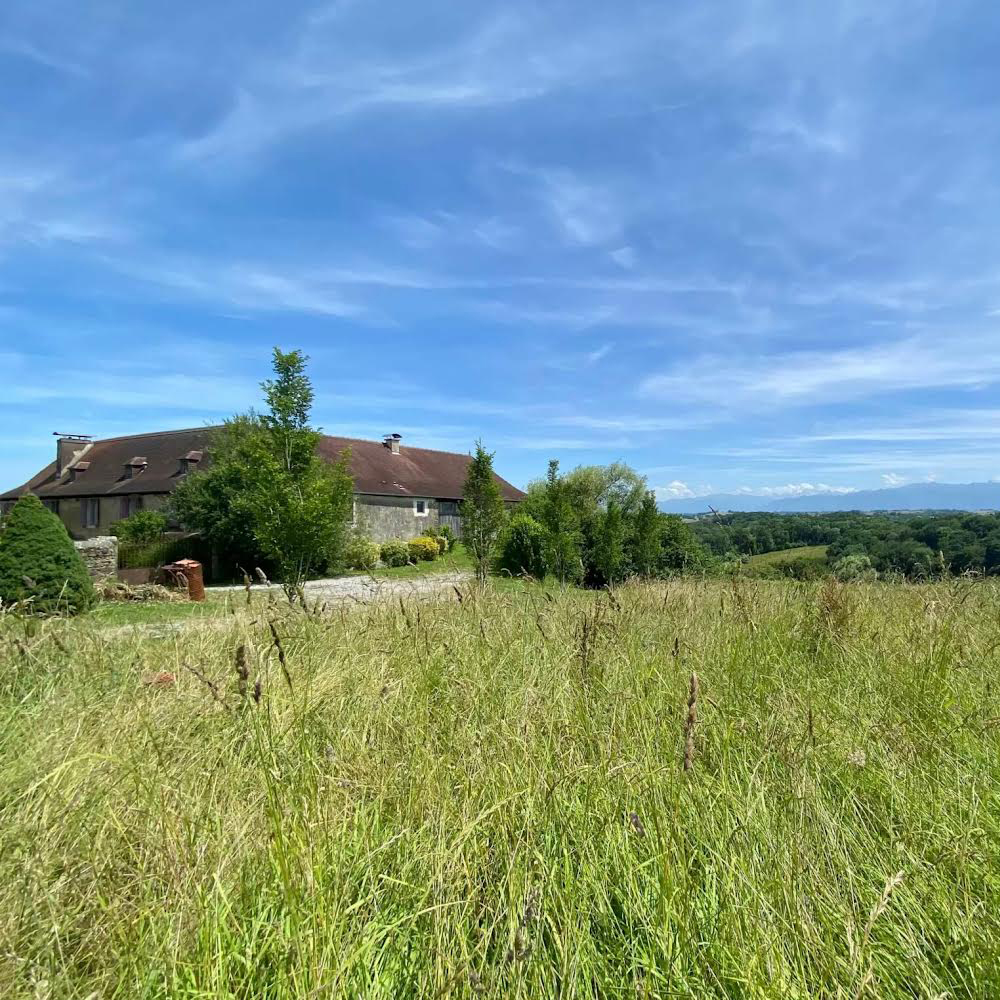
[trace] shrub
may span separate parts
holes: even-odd
[[[866,554],[854,553],[843,557],[836,562],[833,567],[834,576],[841,581],[874,580],[877,576],[870,559]]]
[[[413,539],[408,543],[409,555],[414,562],[421,561],[432,561],[438,558],[439,554],[439,549],[436,539],[425,536],[421,536]]]
[[[390,567],[398,567],[406,565],[410,560],[410,552],[409,547],[405,541],[394,539],[386,542],[381,545],[380,552],[381,559],[385,566]]]
[[[166,530],[168,522],[167,518],[162,512],[154,510],[140,510],[126,519],[115,522],[110,528],[111,534],[117,536],[123,543],[134,544],[149,544],[159,541]]]
[[[528,575],[537,579],[544,577],[546,570],[545,551],[546,535],[544,527],[528,514],[515,514],[508,525],[502,537],[496,567],[500,571],[515,576]]]
[[[40,614],[77,613],[87,610],[94,601],[94,588],[83,562],[58,517],[46,509],[36,497],[30,494],[21,497],[6,520],[4,532],[0,537],[0,603],[11,604],[28,601],[30,611]]]
[[[446,539],[448,544],[448,550],[454,548],[457,538],[451,527],[447,525],[443,525],[438,527],[438,536]]]
[[[375,568],[380,558],[380,546],[367,537],[358,536],[349,540],[345,548],[344,561],[348,569],[355,570],[371,570]]]
[[[437,544],[439,550],[439,554],[442,555],[448,551],[450,546],[447,539],[442,535],[437,535],[434,539]]]

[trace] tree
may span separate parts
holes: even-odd
[[[295,477],[305,475],[315,462],[315,450],[321,435],[309,426],[309,417],[314,395],[311,383],[305,372],[308,358],[297,350],[285,353],[274,347],[272,366],[277,377],[261,384],[270,411],[261,416],[261,424],[269,432],[272,451],[287,473]]]
[[[541,522],[545,531],[545,558],[548,569],[563,583],[579,579],[582,571],[581,552],[581,538],[578,518],[573,506],[571,494],[564,480],[559,474],[559,462],[553,459],[549,464],[548,474],[544,488],[540,491],[541,499],[539,503]]]
[[[705,553],[686,523],[678,515],[661,515],[661,566],[665,572],[683,572],[705,562]]]
[[[488,574],[500,534],[505,524],[506,514],[502,497],[493,469],[493,454],[484,449],[481,441],[477,441],[475,452],[469,464],[461,508],[462,520],[462,540],[472,557],[478,581],[484,582]]]
[[[595,542],[592,554],[591,573],[593,578],[591,582],[604,585],[610,585],[620,582],[624,575],[625,561],[626,522],[621,508],[616,500],[612,498],[609,502],[606,510],[601,517],[595,533]]]
[[[0,604],[15,604],[23,602],[30,612],[40,614],[79,613],[91,607],[95,596],[92,581],[62,522],[33,495],[27,494],[20,498],[5,521],[0,540]]]
[[[570,495],[579,519],[583,521],[603,510],[607,509],[610,503],[616,502],[625,517],[630,517],[638,509],[647,490],[646,479],[625,463],[614,462],[604,466],[579,466],[563,476],[565,486]]]
[[[321,433],[308,425],[314,390],[305,372],[307,358],[298,351],[285,353],[275,348],[273,358],[274,379],[261,383],[269,410],[264,414],[249,413],[232,417],[209,444],[207,469],[189,474],[175,491],[170,505],[178,521],[199,532],[233,568],[265,561],[275,568],[291,600],[309,574],[341,562],[352,507],[353,489],[345,454],[332,466],[315,453]]]
[[[543,578],[546,572],[545,549],[545,528],[529,515],[519,512],[512,517],[503,534],[497,559],[497,569],[513,576],[527,575],[539,580]]]
[[[236,574],[238,566],[254,568],[262,559],[262,551],[255,535],[247,500],[258,476],[257,462],[266,451],[261,424],[254,413],[232,417],[212,434],[206,444],[206,459],[201,470],[185,475],[168,501],[173,517],[187,528],[197,531],[212,549],[215,561],[220,562],[225,573]]]
[[[168,519],[161,511],[153,510],[140,510],[125,519],[115,522],[111,527],[111,533],[119,538],[123,542],[131,544],[149,544],[159,541],[165,532],[168,524]]]
[[[632,520],[628,548],[630,560],[634,571],[642,577],[654,577],[659,570],[662,553],[662,522],[653,491],[646,491]]]

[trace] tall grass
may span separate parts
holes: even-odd
[[[260,605],[160,638],[108,630],[93,619],[51,623],[28,634],[11,620],[0,635],[0,996],[37,998],[574,997],[996,997],[1000,992],[1000,745],[998,587],[988,583],[907,587],[777,584],[740,580],[623,588],[612,594],[489,591],[447,603],[398,602],[312,614]]]

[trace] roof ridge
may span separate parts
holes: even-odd
[[[199,427],[191,427],[113,436],[106,438],[94,438],[91,443],[98,444],[120,442],[133,439],[212,431],[221,428],[225,424],[212,424]],[[382,440],[375,438],[366,438],[335,434],[319,431],[321,437],[365,444],[382,445]],[[423,447],[418,445],[404,445],[409,450],[468,458],[470,453]]]
[[[401,455],[407,450],[412,451],[429,452],[435,454],[439,454],[466,458],[471,457],[471,453],[467,453],[428,448],[420,446],[410,445],[404,444],[401,440]],[[321,431],[322,437],[332,439],[368,444],[383,445],[383,441],[376,439],[350,437],[344,435],[328,434]]]
[[[213,424],[200,427],[185,428],[121,435],[105,438],[94,438],[90,443],[95,445],[99,444],[119,442],[139,438],[159,437],[163,436],[215,430],[224,425],[221,424]]]

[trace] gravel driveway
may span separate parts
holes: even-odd
[[[453,587],[460,587],[472,579],[472,574],[467,572],[445,572],[407,579],[379,578],[368,576],[353,576],[310,581],[304,587],[307,598],[311,601],[353,601],[363,603],[390,598],[423,596],[434,597],[453,592]],[[269,586],[254,584],[251,592],[257,595],[272,592],[283,598],[283,593],[279,585],[273,584]],[[206,588],[212,593],[219,593],[245,590],[240,584],[231,586]]]

